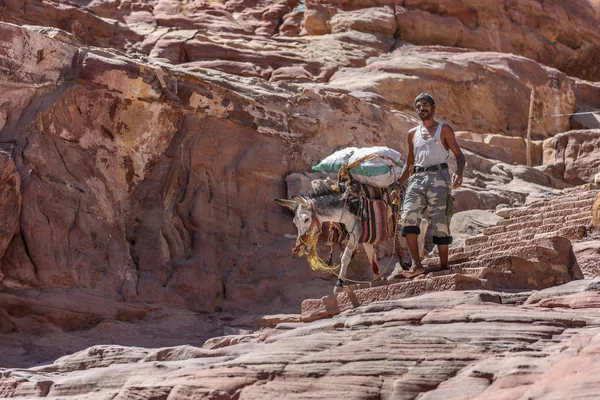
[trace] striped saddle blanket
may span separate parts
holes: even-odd
[[[360,243],[366,243],[377,244],[393,236],[395,232],[395,226],[397,222],[397,217],[392,210],[389,189],[376,187],[353,181],[355,191],[359,194],[359,197],[350,200],[350,207],[353,214],[360,218],[359,224],[362,224],[363,232],[360,238]],[[340,243],[344,241],[348,233],[344,227],[336,223],[332,223],[326,244],[331,246],[335,243]]]
[[[358,216],[360,217],[363,229],[363,233],[359,243],[364,243],[377,244],[389,238],[393,237],[395,230],[396,219],[392,209],[388,189],[375,187],[359,183],[360,187],[360,212]]]

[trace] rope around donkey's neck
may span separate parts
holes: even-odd
[[[306,246],[310,245],[311,251],[306,254],[308,262],[312,270],[321,270],[337,274],[338,279],[347,282],[358,284],[372,283],[382,277],[389,268],[396,252],[396,236],[398,232],[398,222],[395,223],[393,238],[394,242],[391,256],[383,272],[378,272],[375,278],[369,281],[359,280],[354,280],[347,278],[342,279],[341,274],[341,265],[336,265],[332,267],[328,266],[320,257],[317,252],[316,247],[320,231],[315,235],[312,231],[306,243],[301,237],[301,242]],[[395,160],[387,156],[382,155],[378,153],[373,153],[348,164],[349,156],[339,170],[337,180],[336,186],[338,191],[340,187],[340,183],[344,178],[349,176],[349,171],[366,161],[379,157],[391,161],[393,165],[399,165]],[[373,255],[376,260],[375,248],[373,248]],[[348,197],[346,197],[346,202],[348,201]],[[313,207],[313,211],[316,212]]]
[[[369,281],[363,280],[354,280],[347,278],[342,278],[340,273],[341,271],[341,265],[339,264],[331,267],[326,264],[317,253],[316,245],[318,240],[318,235],[313,234],[311,233],[307,242],[302,241],[303,244],[311,246],[311,251],[306,254],[308,262],[312,270],[321,270],[333,273],[340,279],[345,282],[348,282],[356,284],[370,284],[381,278],[389,268],[396,252],[395,245],[393,246],[393,250],[387,265],[382,272],[381,272],[373,279]],[[395,225],[393,239],[396,236],[398,228],[397,222]]]

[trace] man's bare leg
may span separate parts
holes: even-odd
[[[443,270],[448,269],[448,250],[449,246],[446,244],[437,244],[440,261],[440,269]]]
[[[418,247],[418,234],[410,234],[406,233],[406,239],[409,250],[413,261],[410,270],[403,274],[404,276],[409,278],[423,273],[425,271],[421,263]]]

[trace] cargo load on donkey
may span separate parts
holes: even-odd
[[[313,171],[338,174],[338,179],[349,177],[361,183],[380,188],[388,188],[401,176],[403,163],[400,158],[400,153],[387,147],[378,146],[374,147],[362,148],[348,147],[335,152],[321,161],[320,163],[312,167]]]
[[[305,254],[312,268],[335,272],[338,278],[333,292],[337,292],[348,282],[356,282],[346,278],[347,268],[358,245],[362,243],[376,279],[380,277],[374,246],[387,239],[395,236],[398,216],[399,198],[392,193],[392,186],[401,173],[402,165],[399,153],[386,147],[373,147],[369,148],[348,148],[337,151],[312,168],[313,170],[336,175],[337,179],[328,178],[311,182],[315,193],[309,196],[292,196],[289,200],[275,199],[276,202],[293,210],[295,214],[294,222],[298,230],[298,236],[294,252],[299,255]],[[341,257],[341,265],[333,267],[324,262],[317,254],[316,246],[323,222],[330,222],[331,228],[329,244],[345,241],[347,245]]]

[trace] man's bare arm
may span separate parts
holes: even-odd
[[[414,140],[413,142],[414,134],[414,130],[410,130],[408,133],[408,156],[401,175],[398,180],[398,184],[403,185],[408,179],[410,175],[410,171],[411,171],[414,165]]]
[[[462,185],[464,170],[466,162],[465,157],[456,140],[456,137],[453,129],[449,125],[445,124],[442,130],[442,135],[444,142],[449,150],[451,150],[455,156],[457,161],[457,169],[456,173],[452,177],[452,188],[456,188]]]

